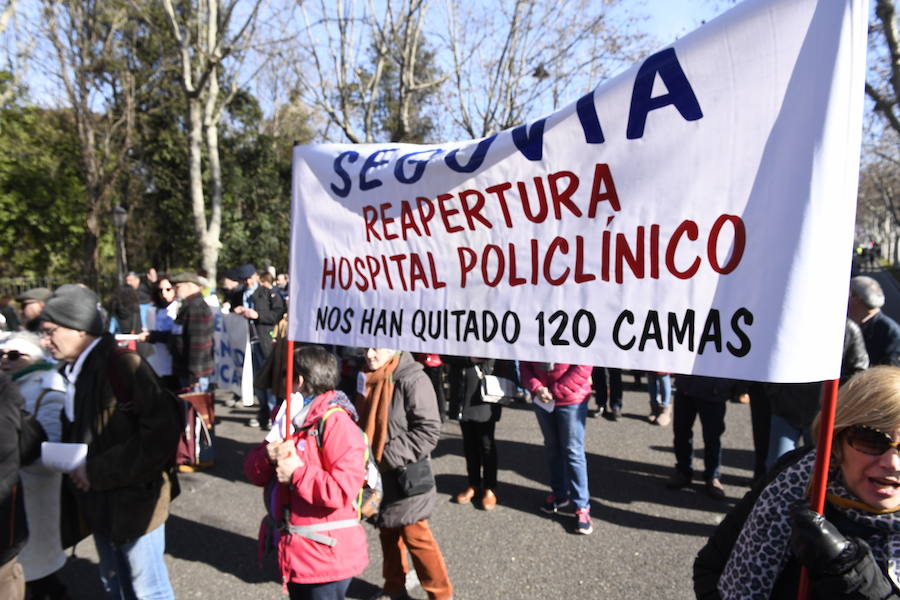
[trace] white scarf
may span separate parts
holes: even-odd
[[[63,374],[66,380],[64,411],[69,422],[74,422],[74,403],[76,382],[85,361],[87,357],[93,349],[99,342],[101,338],[98,337],[86,347],[84,351],[80,354],[74,363],[70,363],[65,366]]]

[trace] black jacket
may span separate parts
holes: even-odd
[[[249,321],[251,326],[251,342],[256,335],[265,358],[271,354],[274,343],[273,332],[275,327],[280,321],[286,311],[286,306],[282,296],[272,289],[259,285],[251,295],[252,306],[258,314],[258,318]],[[238,305],[243,305],[243,286],[240,293],[235,293],[234,298]]]
[[[900,325],[882,312],[880,311],[870,319],[861,325],[863,335],[869,359],[870,366],[883,365],[900,366]]]
[[[501,414],[501,406],[496,403],[486,403],[482,401],[481,392],[481,380],[478,374],[479,369],[486,375],[493,375],[505,377],[516,381],[515,367],[511,361],[489,359],[476,363],[470,357],[448,356],[444,355],[441,360],[450,367],[449,377],[450,389],[450,397],[449,402],[451,415],[461,415],[461,421],[478,422],[499,421]]]
[[[43,430],[34,418],[23,410],[24,402],[16,386],[5,372],[0,372],[0,565],[4,564],[18,555],[28,536],[21,483],[19,479],[19,468],[33,461],[40,455],[40,443],[46,439]]]
[[[184,421],[177,399],[164,388],[152,368],[135,353],[118,350],[113,336],[106,334],[88,355],[77,378],[74,402],[74,423],[63,416],[63,442],[86,443],[88,447],[86,466],[91,489],[87,492],[72,491],[91,530],[110,538],[115,543],[128,542],[156,528],[167,519],[170,499],[179,491],[174,472],[174,457]]]
[[[792,465],[812,449],[807,447],[790,452],[782,456],[767,476],[756,483],[717,527],[713,534],[695,558],[693,569],[694,590],[698,600],[716,600],[720,598],[717,585],[743,526],[761,493],[781,471]],[[843,574],[812,578],[812,599],[833,600],[850,598],[858,600],[900,600],[900,595],[869,555]],[[770,598],[778,600],[796,600],[801,566],[792,556],[775,582]],[[873,532],[863,525],[851,521],[826,503],[825,517],[846,536],[866,540]]]

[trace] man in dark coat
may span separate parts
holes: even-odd
[[[245,264],[235,270],[235,274],[244,281],[239,305],[233,306],[232,311],[245,317],[248,321],[251,345],[251,356],[254,373],[258,373],[272,352],[274,341],[274,330],[286,311],[285,303],[279,294],[270,288],[260,285],[258,273],[252,264]],[[268,428],[270,412],[274,408],[275,398],[271,392],[264,390],[257,390],[257,397],[259,404],[258,417],[250,420],[249,425]],[[238,301],[237,293],[233,300]]]
[[[15,560],[28,538],[28,531],[19,472],[20,468],[36,459],[40,452],[40,442],[46,438],[34,419],[23,410],[24,401],[7,373],[0,371],[0,598],[7,600],[21,600],[25,594],[25,579],[21,567]]]
[[[164,528],[171,498],[178,492],[174,472],[174,456],[183,422],[177,402],[163,387],[154,371],[138,354],[119,348],[111,335],[105,334],[97,296],[85,287],[78,285],[64,285],[56,290],[44,307],[40,329],[42,344],[56,360],[63,363],[62,372],[68,382],[64,412],[62,442],[86,444],[86,460],[69,473],[66,485],[77,501],[77,507],[93,534],[100,561],[100,574],[105,588],[111,595],[129,597],[174,598],[163,557],[165,537]]]
[[[182,388],[189,388],[197,392],[206,392],[209,387],[209,377],[214,371],[213,353],[214,321],[212,311],[202,296],[199,276],[192,272],[185,272],[175,275],[172,280],[178,298],[182,302],[175,320],[176,329],[173,333],[172,340],[173,367],[175,376],[179,377]]]
[[[708,495],[716,499],[725,499],[725,491],[720,481],[721,451],[721,437],[725,430],[725,417],[728,400],[734,395],[734,381],[719,378],[687,375],[678,375],[675,382],[676,388],[673,423],[673,442],[676,458],[676,469],[666,484],[670,489],[679,489],[690,485],[693,477],[692,461],[693,455],[693,425],[698,415],[701,422],[704,445],[704,469],[705,489]]]
[[[870,366],[883,365],[900,366],[900,325],[881,311],[886,300],[880,284],[874,279],[866,276],[858,276],[851,279],[848,309],[848,316],[856,322],[862,330]]]

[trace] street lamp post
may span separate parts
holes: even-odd
[[[113,208],[112,215],[112,219],[115,230],[115,237],[117,272],[117,284],[122,284],[127,268],[127,261],[124,244],[124,228],[128,219],[128,213],[121,205],[117,205]]]

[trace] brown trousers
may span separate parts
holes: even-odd
[[[25,596],[25,583],[23,571],[20,565],[14,557],[13,559],[0,566],[0,597],[4,600],[22,600]]]
[[[422,588],[427,592],[429,600],[449,600],[452,596],[452,587],[442,554],[426,520],[399,528],[382,528],[379,532],[383,555],[384,591],[389,594],[397,594],[405,591],[406,574],[409,570],[406,552],[408,548]]]

